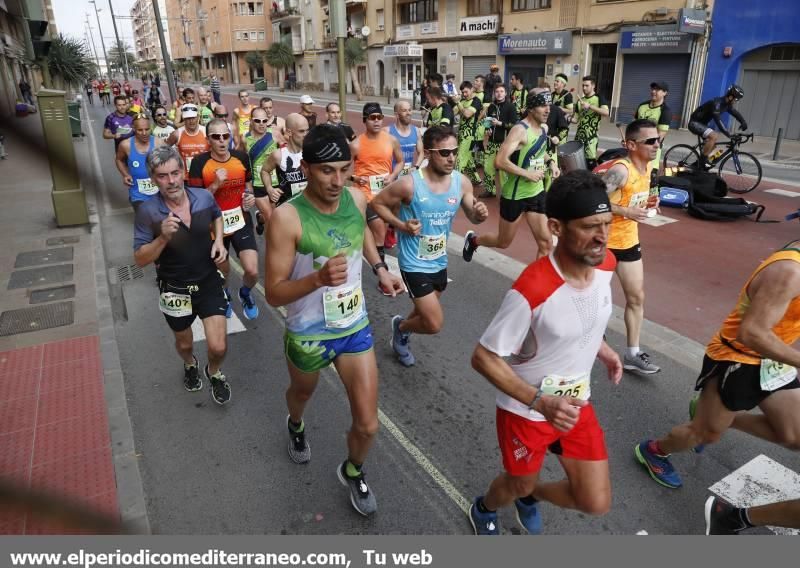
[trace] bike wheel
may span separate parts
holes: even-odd
[[[745,152],[738,152],[725,157],[719,165],[719,174],[728,183],[728,188],[732,193],[743,194],[751,191],[759,185],[762,177],[762,168],[760,163],[757,158],[750,154]]]
[[[698,169],[700,162],[700,155],[695,147],[684,144],[678,144],[671,147],[664,153],[663,162],[664,169],[666,173],[668,167],[674,167],[679,170],[684,169]]]

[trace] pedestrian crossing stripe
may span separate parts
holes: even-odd
[[[775,188],[763,190],[764,192],[788,197],[796,197],[800,196],[800,193],[782,189]]]
[[[234,312],[231,318],[227,320],[227,335],[230,335],[246,331],[245,327],[235,312]],[[205,341],[206,337],[204,332],[204,328],[202,324],[202,320],[199,318],[195,318],[191,327],[193,334],[193,342]]]

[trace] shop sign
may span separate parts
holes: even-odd
[[[703,35],[705,33],[706,13],[703,9],[691,9],[683,8],[679,10],[678,23],[678,31],[693,34]]]
[[[570,54],[572,46],[572,32],[565,31],[563,32],[549,32],[514,34],[506,34],[498,36],[498,52],[502,55],[533,54]]]
[[[423,53],[423,49],[421,45],[398,44],[396,45],[388,45],[383,47],[383,53],[384,57],[422,57]]]
[[[621,53],[690,53],[694,39],[693,35],[675,30],[674,25],[657,25],[655,26],[634,26],[621,28],[619,48]]]
[[[459,35],[465,36],[476,35],[494,34],[497,33],[498,15],[488,15],[486,16],[461,18],[460,22]]]

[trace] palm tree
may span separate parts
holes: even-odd
[[[265,53],[263,59],[267,64],[278,72],[279,69],[283,69],[285,74],[288,68],[294,64],[295,60],[292,48],[289,42],[279,41],[272,44]],[[280,90],[283,90],[282,84],[278,79],[277,83],[281,86]]]
[[[130,50],[129,46],[123,41],[118,42],[120,43],[115,43],[108,51],[109,65],[111,68],[124,69],[134,63],[137,57]]]
[[[346,39],[344,49],[344,57],[346,66],[349,70],[356,96],[358,101],[362,101],[362,93],[361,86],[358,79],[357,72],[357,68],[359,64],[364,63],[367,59],[367,52],[362,41],[354,37]]]
[[[74,38],[60,34],[53,39],[45,62],[50,75],[54,82],[59,86],[64,87],[81,88],[87,79],[91,77],[97,68],[86,44]]]

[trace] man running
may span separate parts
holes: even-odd
[[[394,104],[395,122],[387,127],[383,127],[383,130],[395,138],[398,142],[402,151],[404,164],[400,175],[405,175],[418,168],[424,157],[423,154],[422,137],[419,128],[412,124],[411,112],[411,104],[408,100],[402,99],[398,99]],[[392,162],[392,170],[397,164]]]
[[[231,389],[221,368],[226,352],[226,327],[225,310],[228,303],[224,293],[223,282],[217,267],[227,259],[227,253],[223,246],[223,226],[221,213],[212,196],[203,189],[184,188],[184,166],[177,150],[169,146],[158,146],[147,156],[147,172],[159,190],[158,196],[142,204],[136,213],[134,236],[135,262],[142,267],[155,262],[159,289],[159,307],[175,337],[175,347],[184,365],[184,388],[191,392],[202,390],[203,383],[199,375],[199,363],[193,352],[193,336],[191,325],[196,317],[201,317],[206,339],[208,363],[204,368],[204,375],[211,385],[211,396],[220,406],[230,401]]]
[[[298,113],[292,113],[286,117],[286,143],[283,147],[277,148],[270,154],[265,162],[261,171],[262,179],[269,195],[271,211],[306,189],[307,182],[306,171],[300,166],[303,156],[302,151],[304,140],[309,130],[307,120]],[[277,175],[277,185],[272,184],[272,176],[273,172]],[[270,213],[266,219],[270,219]]]
[[[510,82],[512,87],[511,96],[511,100],[514,105],[517,112],[518,116],[522,117],[524,112],[527,108],[527,103],[528,91],[524,84],[524,79],[521,73],[514,72],[512,74]]]
[[[342,117],[342,111],[338,103],[331,102],[326,105],[327,124],[341,128],[349,143],[355,140],[356,136],[351,126],[343,122]]]
[[[375,497],[366,482],[362,466],[379,427],[377,401],[378,377],[372,334],[365,307],[361,275],[363,255],[373,268],[382,286],[394,293],[403,289],[399,279],[390,274],[378,256],[371,232],[366,229],[365,215],[366,201],[361,192],[345,187],[351,156],[349,145],[341,130],[327,125],[320,125],[310,132],[303,142],[303,165],[308,177],[308,189],[273,214],[267,229],[265,280],[266,298],[270,305],[287,307],[285,349],[290,382],[286,395],[288,409],[289,457],[295,464],[307,463],[312,457],[303,419],[305,408],[318,383],[320,370],[333,363],[345,388],[350,405],[352,424],[347,436],[348,456],[337,469],[337,478],[349,489],[352,506],[362,515],[371,515],[378,509]]]
[[[281,144],[283,140],[283,135],[285,127],[285,123],[284,119],[274,114],[274,103],[272,98],[268,97],[262,97],[259,102],[259,106],[266,111],[268,120],[267,125],[276,141]]]
[[[538,247],[537,258],[548,255],[552,248],[552,239],[545,215],[545,194],[544,180],[547,169],[554,179],[560,174],[556,161],[547,154],[548,137],[546,123],[550,107],[549,93],[539,93],[528,98],[528,115],[513,128],[497,152],[497,166],[508,174],[502,186],[498,234],[479,235],[470,230],[466,233],[463,251],[463,260],[470,262],[474,253],[480,245],[503,249],[510,246],[519,227],[520,221],[524,218],[534,236]]]
[[[184,121],[184,125],[180,127],[169,135],[166,141],[167,145],[176,145],[180,153],[185,169],[185,179],[188,184],[193,159],[198,155],[208,151],[210,147],[205,128],[199,124],[197,105],[188,103],[181,106],[181,113]]]
[[[496,161],[497,153],[510,131],[519,120],[519,116],[513,103],[508,99],[505,85],[501,83],[494,88],[494,100],[487,106],[484,121],[485,133],[483,138],[484,158],[484,193],[479,197],[494,197],[503,185],[501,175],[496,170]]]
[[[239,106],[233,109],[234,127],[234,146],[238,147],[244,134],[249,131],[250,119],[251,110],[256,106],[249,103],[249,94],[247,90],[240,90],[238,94],[239,102]]]
[[[361,115],[367,129],[351,144],[354,163],[351,179],[364,194],[368,204],[385,186],[397,179],[404,167],[404,157],[398,140],[383,130],[383,114],[380,105],[376,102],[365,103]],[[386,223],[367,205],[366,218],[382,262],[385,254]]]
[[[651,183],[652,161],[659,145],[659,136],[655,124],[648,120],[636,120],[627,126],[625,134],[625,146],[628,152],[627,157],[617,160],[603,176],[612,205],[613,220],[608,239],[608,247],[617,259],[616,271],[625,296],[624,318],[627,338],[627,348],[624,358],[624,369],[644,374],[655,374],[661,369],[651,362],[649,355],[641,350],[639,344],[641,327],[644,319],[644,274],[641,247],[638,231],[638,223],[648,218],[650,210],[655,210],[658,205],[657,195],[651,198],[649,194]]]
[[[155,138],[165,144],[169,137],[176,129],[168,123],[168,114],[166,109],[162,106],[157,106],[153,111],[155,123],[153,126],[152,133]]]
[[[150,120],[144,115],[138,115],[133,122],[134,136],[123,140],[117,148],[115,163],[118,170],[122,176],[123,183],[128,188],[129,200],[135,213],[142,203],[150,199],[159,192],[158,186],[154,185],[147,171],[146,159],[148,155],[157,145],[164,143],[151,135]]]
[[[707,346],[701,371],[695,386],[700,392],[699,398],[690,405],[690,422],[674,427],[666,437],[656,440],[645,440],[635,447],[635,456],[657,483],[670,488],[682,487],[682,481],[669,460],[670,454],[689,450],[703,444],[716,443],[730,427],[795,451],[800,450],[800,388],[796,367],[800,366],[800,351],[793,346],[800,336],[800,241],[793,241],[771,255],[758,266],[742,288],[736,304]],[[799,212],[791,215],[786,220],[800,217]],[[750,413],[757,406],[760,413]]]
[[[307,95],[302,95],[300,98],[300,113],[307,121],[309,128],[316,126],[317,120],[317,114],[313,110],[313,106],[314,102],[311,96]]]
[[[244,135],[239,150],[247,153],[252,168],[253,190],[257,212],[257,218],[256,233],[261,236],[264,232],[264,224],[271,214],[270,199],[266,187],[272,187],[272,180],[270,175],[261,176],[264,164],[268,158],[278,147],[271,131],[267,126],[269,120],[265,109],[257,107],[251,111],[250,131]]]
[[[213,111],[211,99],[210,93],[204,87],[199,87],[197,91],[198,105],[200,124],[205,127],[213,118]]]
[[[644,119],[649,120],[657,125],[659,137],[659,146],[652,164],[651,165],[652,169],[658,171],[660,162],[661,152],[661,148],[663,148],[665,138],[669,130],[672,111],[665,102],[669,89],[668,84],[663,81],[655,81],[650,84],[651,96],[649,100],[642,103],[638,106],[635,115],[635,120]]]
[[[735,103],[744,97],[744,91],[740,86],[733,84],[727,90],[724,96],[715,98],[705,102],[691,114],[688,126],[689,131],[704,139],[702,157],[707,165],[708,158],[714,150],[719,135],[708,125],[713,121],[720,132],[730,139],[731,135],[722,120],[722,115],[727,112],[738,121],[743,131],[747,131],[747,124],[744,118],[734,107]]]
[[[432,335],[440,331],[444,322],[443,310],[439,300],[447,285],[447,241],[455,215],[460,207],[471,222],[477,224],[482,223],[488,216],[488,208],[474,198],[470,181],[465,175],[454,171],[457,148],[456,136],[452,128],[437,126],[426,130],[423,140],[428,166],[391,184],[372,200],[371,206],[382,220],[400,230],[398,260],[404,282],[415,307],[407,318],[397,315],[392,318],[392,347],[400,362],[407,367],[416,363],[409,347],[409,338],[412,333]]]
[[[121,141],[133,136],[133,117],[127,113],[128,107],[127,98],[122,95],[114,96],[115,111],[108,115],[105,120],[103,134],[103,139],[114,139],[115,152]]]
[[[173,121],[174,126],[177,128],[183,125],[184,119],[182,113],[182,109],[185,104],[193,106],[199,117],[200,108],[197,103],[195,91],[191,88],[187,87],[181,92],[183,103],[177,106],[175,115]]]
[[[214,119],[221,119],[225,121],[228,127],[231,134],[231,141],[230,148],[233,149],[235,148],[234,135],[234,127],[228,120],[229,114],[227,108],[221,104],[217,104],[214,109]]]
[[[473,147],[475,140],[475,135],[482,109],[482,104],[479,98],[474,95],[474,89],[472,83],[468,81],[463,81],[460,86],[462,98],[455,108],[455,112],[461,116],[458,131],[458,152],[456,170],[466,175],[474,188],[480,186],[481,181],[477,173],[477,169],[474,158]]]
[[[243,268],[242,284],[238,293],[245,318],[251,321],[259,316],[259,308],[250,294],[258,280],[258,251],[248,210],[256,204],[252,189],[252,173],[248,155],[237,150],[230,150],[229,145],[231,135],[226,122],[220,119],[215,119],[206,127],[211,150],[195,157],[190,168],[190,185],[207,189],[214,197],[222,213],[223,221],[224,247],[227,252],[232,243]],[[226,261],[221,264],[221,270],[227,283],[230,268],[229,263]],[[229,302],[225,316],[230,318],[232,314],[230,290],[226,287],[225,292]]]
[[[575,139],[583,144],[588,170],[593,169],[596,164],[599,123],[602,118],[609,116],[608,104],[603,96],[595,92],[596,86],[596,78],[590,75],[582,78],[582,87],[583,95],[575,104],[575,110],[572,121],[577,123]]]
[[[455,120],[452,108],[447,103],[440,87],[435,86],[429,88],[427,92],[427,99],[430,110],[425,124],[426,128],[434,126],[453,126]]]
[[[592,366],[596,358],[606,366],[609,380],[618,385],[623,372],[619,357],[602,338],[612,311],[611,282],[615,259],[605,246],[611,220],[610,205],[602,180],[588,171],[574,171],[556,180],[547,195],[548,226],[559,240],[552,254],[538,259],[524,270],[505,297],[501,307],[482,336],[472,356],[472,367],[497,388],[496,428],[505,471],[494,479],[485,495],[475,498],[468,516],[476,535],[500,535],[497,509],[514,504],[519,524],[531,534],[540,534],[542,525],[539,500],[593,515],[604,515],[611,506],[611,486],[604,434],[590,402]],[[548,450],[557,456],[566,474],[565,480],[540,484],[539,473]]]

